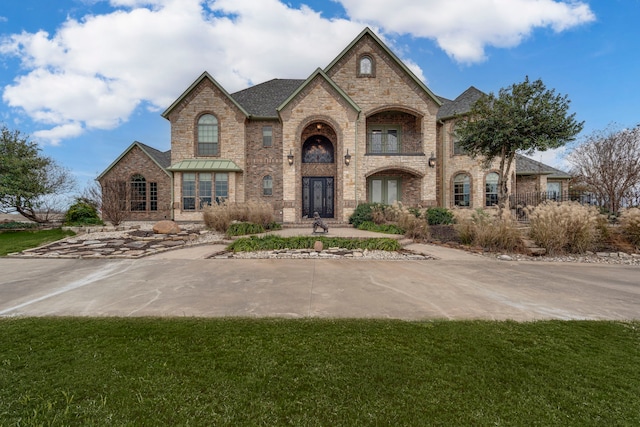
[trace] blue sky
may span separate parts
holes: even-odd
[[[636,45],[640,37],[640,0],[397,0],[393,2],[373,0],[299,1],[259,0],[10,0],[0,5],[0,122],[31,136],[46,154],[73,172],[81,188],[103,171],[134,139],[163,150],[170,149],[169,123],[159,115],[206,69],[231,93],[273,78],[306,78],[318,67],[324,68],[366,26],[370,26],[434,93],[452,99],[472,85],[485,92],[495,92],[528,76],[569,97],[572,110],[585,125],[582,137],[611,123],[632,127],[640,122],[640,56]],[[534,155],[536,159],[566,169],[563,150]]]

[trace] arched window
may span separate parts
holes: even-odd
[[[273,194],[273,180],[271,176],[267,175],[267,176],[263,177],[262,183],[263,193],[264,196],[272,196]]]
[[[139,174],[137,174],[132,176],[131,181],[131,211],[146,211],[147,191],[146,181],[145,177]]]
[[[329,139],[323,136],[315,136],[310,138],[303,144],[302,153],[302,163],[334,163],[334,152],[333,145],[329,140]]]
[[[455,206],[466,207],[470,207],[470,177],[466,174],[462,173],[456,175],[453,180],[453,198]]]
[[[368,55],[364,55],[359,58],[358,62],[357,75],[360,77],[370,77],[374,76],[375,72],[375,63],[372,57]]]
[[[498,186],[499,176],[497,172],[492,172],[487,174],[485,178],[485,206],[489,207],[498,205]]]
[[[214,156],[218,155],[218,121],[216,117],[210,114],[205,114],[198,119],[198,147],[197,154],[200,156]]]

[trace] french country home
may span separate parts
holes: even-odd
[[[364,202],[401,203],[405,206],[490,207],[496,204],[498,175],[495,168],[484,168],[479,160],[470,158],[456,143],[454,130],[456,118],[468,111],[481,92],[473,86],[452,101],[436,95],[367,27],[324,69],[319,68],[305,79],[274,79],[231,94],[205,71],[161,114],[171,124],[171,150],[163,152],[139,142],[134,142],[97,178],[104,191],[119,191],[122,208],[130,220],[151,220],[202,221],[202,209],[213,203],[258,201],[270,204],[278,221],[285,223],[311,222],[315,212],[334,223],[347,222],[356,206]],[[512,192],[521,186],[528,191],[566,191],[570,175],[523,156],[518,156],[513,176],[507,177]]]

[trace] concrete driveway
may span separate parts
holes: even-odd
[[[505,262],[450,250],[440,253],[439,260],[415,261],[330,260],[236,260],[194,259],[194,254],[181,257],[180,250],[170,256],[129,260],[26,259],[0,258],[0,316],[161,316],[324,317],[423,319],[512,319],[520,321],[543,319],[604,319],[627,320],[640,318],[640,267],[635,266],[526,262]]]

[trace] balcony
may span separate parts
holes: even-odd
[[[367,140],[366,155],[424,155],[423,144],[423,137],[422,133],[410,132],[403,132],[393,129],[389,129],[384,131],[380,131],[374,130],[367,133]]]

